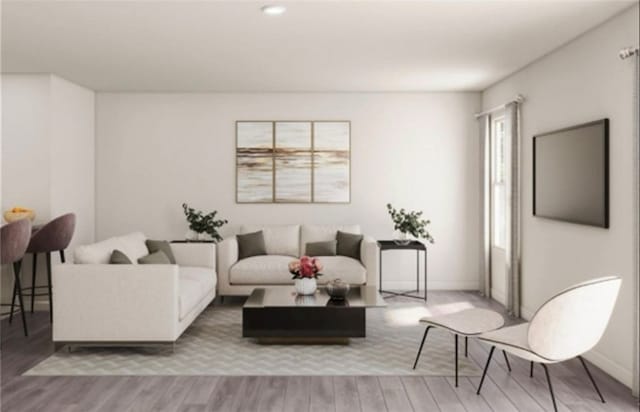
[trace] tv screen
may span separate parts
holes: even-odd
[[[533,140],[533,215],[568,222],[609,228],[609,138],[609,119],[603,119],[592,122],[535,136]]]

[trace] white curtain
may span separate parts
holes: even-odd
[[[521,236],[520,217],[521,209],[520,195],[521,191],[520,178],[520,106],[519,102],[509,102],[505,108],[505,143],[507,200],[506,213],[506,268],[507,280],[506,288],[507,300],[506,305],[507,309],[512,316],[520,317],[521,293]]]
[[[491,154],[490,115],[483,115],[478,118],[479,123],[480,153],[480,171],[479,175],[480,179],[479,183],[480,191],[480,209],[481,227],[479,243],[481,246],[480,250],[481,254],[480,262],[479,281],[479,290],[482,295],[491,298]]]
[[[634,117],[634,166],[635,170],[634,185],[634,216],[635,220],[634,224],[635,228],[634,240],[635,246],[634,266],[635,290],[635,323],[633,376],[632,389],[633,396],[639,396],[640,390],[640,357],[639,353],[640,349],[640,314],[638,290],[640,286],[640,181],[640,128],[639,113],[640,109],[639,105],[640,83],[640,57],[636,51],[634,58],[635,69],[634,72],[634,100],[632,109]]]

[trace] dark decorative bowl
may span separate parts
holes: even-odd
[[[336,279],[326,284],[326,290],[328,294],[332,300],[344,300],[349,292],[350,288],[349,284],[344,282],[340,279]]]

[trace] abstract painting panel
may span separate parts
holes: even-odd
[[[311,122],[275,122],[275,202],[311,202],[311,178],[312,174],[311,141]]]
[[[237,122],[237,146],[236,151],[237,173],[237,203],[268,203],[272,202],[274,189],[273,182],[273,139],[273,122]]]
[[[346,203],[350,201],[350,123],[346,121],[323,121],[319,122],[305,121],[258,121],[254,122],[237,122],[237,147],[236,152],[237,174],[237,191],[236,195],[238,203],[307,203],[311,202],[326,203]]]
[[[314,179],[313,196],[314,202],[345,203],[350,202],[350,122],[314,122],[314,136],[313,167]]]

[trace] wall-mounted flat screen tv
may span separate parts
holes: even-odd
[[[609,119],[604,119],[538,135],[533,138],[533,212],[535,216],[606,228],[609,228]]]

